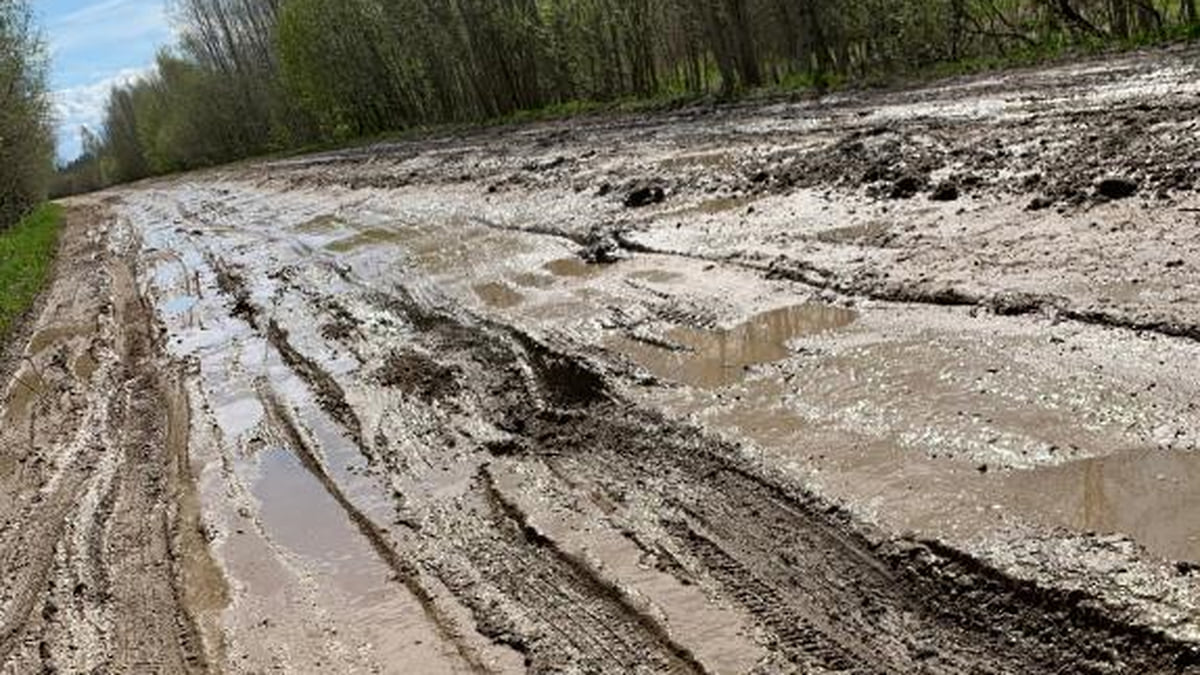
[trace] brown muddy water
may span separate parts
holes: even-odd
[[[666,380],[703,388],[717,388],[741,381],[754,366],[782,360],[790,354],[789,343],[799,337],[819,334],[847,326],[855,320],[857,314],[853,310],[812,303],[766,311],[730,328],[703,329],[681,326],[668,331],[662,344],[652,344],[622,336],[613,340],[612,344],[639,364]]]
[[[1175,559],[1191,561],[1200,560],[1200,481],[1200,453],[1144,449],[1011,474],[1004,479],[1002,488],[1018,506],[1032,513],[1044,514],[1048,522],[1078,530],[1108,533],[1129,533],[1140,542]]]

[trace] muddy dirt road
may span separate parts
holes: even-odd
[[[130,187],[74,200],[54,283],[7,363],[0,433],[0,672],[1200,673],[1200,375],[1200,75],[1197,52],[1174,50],[947,83],[919,90],[502,129],[231,168]]]

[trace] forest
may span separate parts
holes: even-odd
[[[55,193],[64,194],[259,155],[431,126],[503,119],[524,111],[567,113],[600,104],[729,97],[766,89],[823,91],[844,84],[876,82],[903,75],[1024,62],[1077,50],[1094,50],[1193,37],[1197,21],[1195,0],[340,0],[173,0],[179,43],[159,52],[156,74],[110,93],[103,129],[83,130],[83,155],[59,171]]]

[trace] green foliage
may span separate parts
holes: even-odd
[[[45,49],[33,25],[30,7],[24,0],[0,0],[0,231],[10,225],[45,197],[51,170],[53,149],[49,121],[50,110],[46,87]]]
[[[62,206],[45,203],[10,229],[0,232],[0,337],[5,336],[13,321],[27,310],[46,281],[52,261],[63,216]]]
[[[1125,47],[1196,34],[1195,0],[338,0],[176,0],[183,35],[176,52],[160,55],[156,76],[113,92],[100,148],[74,174],[110,182],[218,163],[262,153],[363,138],[428,126],[553,117],[689,98],[740,96],[765,90],[827,90],[853,83],[872,83],[917,73],[956,73],[1054,57],[1066,52]]]

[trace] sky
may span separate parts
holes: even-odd
[[[34,0],[33,7],[49,47],[51,62],[50,85],[53,93],[57,127],[58,155],[60,160],[70,160],[80,153],[80,127],[85,125],[94,130],[99,128],[108,92],[114,85],[126,83],[150,72],[158,49],[171,43],[173,38],[166,10],[166,0]]]

